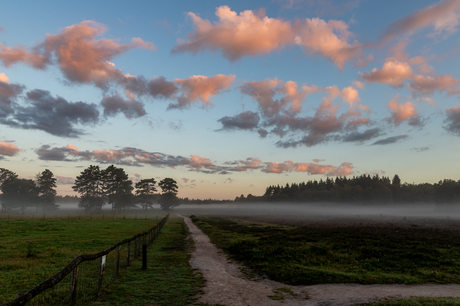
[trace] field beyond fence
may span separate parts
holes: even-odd
[[[168,216],[159,221],[157,216],[116,215],[72,216],[49,219],[45,217],[40,219],[35,217],[21,220],[21,216],[3,216],[0,221],[0,268],[1,272],[0,283],[0,304],[5,305],[63,305],[84,305],[86,301],[95,300],[103,287],[116,278],[121,269],[128,267],[137,258],[141,258],[143,249],[155,239]],[[138,234],[114,244],[117,241],[138,232]],[[97,252],[95,254],[74,256],[77,254]],[[105,268],[101,270],[102,262],[105,262]],[[32,287],[41,281],[38,286]]]

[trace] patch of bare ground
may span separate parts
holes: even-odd
[[[460,297],[460,285],[417,285],[413,286],[401,285],[370,285],[348,284],[331,284],[307,286],[291,286],[258,277],[247,278],[247,269],[234,262],[228,260],[225,254],[214,246],[206,235],[188,218],[184,217],[195,245],[190,262],[191,266],[201,272],[206,280],[206,286],[203,290],[204,292],[197,303],[205,303],[209,305],[248,306],[269,305],[353,305],[391,299],[399,299],[415,297]],[[277,220],[279,224],[302,226],[291,221]],[[336,225],[338,220],[320,220],[321,226],[327,226],[328,221]],[[351,224],[363,222],[359,220],[348,220]],[[418,222],[417,226],[429,226]],[[403,224],[408,220],[402,220]],[[275,221],[271,218],[270,222]]]

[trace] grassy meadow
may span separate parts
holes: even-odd
[[[460,235],[455,231],[440,229],[413,227],[357,226],[352,225],[339,227],[331,226],[313,226],[293,227],[256,222],[219,218],[193,217],[193,221],[210,237],[212,242],[229,254],[234,259],[243,263],[249,268],[248,275],[252,273],[264,275],[273,280],[292,285],[307,285],[333,283],[385,284],[460,283]]]
[[[118,216],[114,217],[110,216],[94,215],[96,216],[69,217],[53,219],[24,219],[0,218],[0,304],[15,299],[18,293],[28,290],[56,273],[75,257],[74,255],[95,253],[107,248],[124,239],[155,226],[163,216],[149,216],[150,219],[134,219],[134,216],[125,218]]]
[[[171,216],[158,237],[148,251],[148,263],[146,271],[141,271],[141,262],[137,261],[105,289],[99,299],[91,304],[92,306],[125,305],[137,306],[150,305],[174,306],[191,305],[196,300],[195,296],[199,293],[205,282],[202,276],[194,271],[188,263],[190,256],[189,252],[194,243],[187,237],[187,230],[182,218]]]

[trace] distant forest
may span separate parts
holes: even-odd
[[[235,202],[286,202],[353,202],[398,203],[427,202],[434,203],[456,203],[460,202],[460,181],[455,181],[450,179],[446,179],[434,184],[426,183],[416,184],[402,183],[398,175],[395,175],[391,181],[389,177],[375,175],[371,176],[366,174],[359,176],[353,176],[352,178],[338,177],[335,179],[328,178],[325,180],[311,180],[307,182],[287,184],[284,186],[275,185],[267,187],[263,196],[254,196],[250,194],[246,197],[243,195],[236,197]]]

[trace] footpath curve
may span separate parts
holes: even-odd
[[[342,284],[330,284],[307,286],[292,286],[264,279],[255,281],[246,279],[239,270],[240,266],[234,262],[229,261],[224,253],[211,243],[209,237],[202,232],[189,218],[183,217],[195,244],[195,248],[191,255],[190,263],[193,269],[197,269],[202,273],[207,282],[203,294],[198,301],[212,305],[219,304],[229,306],[259,306],[284,305],[288,306],[301,305],[353,305],[377,301],[385,299],[398,299],[416,297],[460,297],[460,285],[453,284],[448,285],[378,285]],[[286,288],[292,291],[295,296],[282,291],[275,292],[281,288]],[[280,297],[280,293],[285,299],[273,300],[274,295]]]

